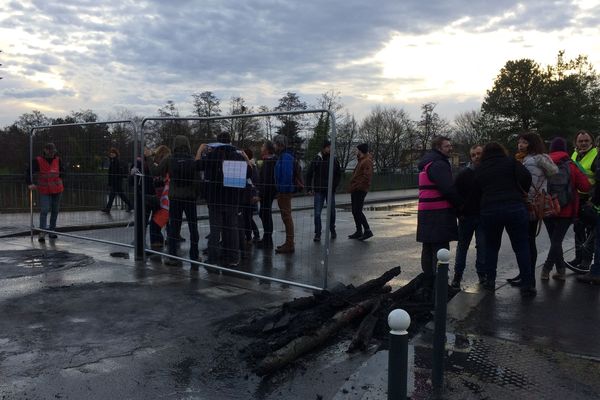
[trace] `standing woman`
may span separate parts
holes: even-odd
[[[503,146],[495,142],[484,145],[480,166],[475,171],[475,182],[481,193],[481,221],[483,225],[486,241],[485,246],[485,279],[484,288],[495,291],[495,285],[498,255],[501,245],[503,232],[505,228],[516,256],[521,283],[520,288],[522,296],[536,296],[535,279],[531,263],[528,241],[528,214],[525,202],[523,198],[522,190],[528,190],[531,184],[531,175],[522,164],[509,157]]]
[[[351,195],[352,212],[357,231],[347,237],[351,239],[356,239],[363,241],[373,236],[366,217],[363,212],[364,201],[368,191],[370,189],[373,172],[373,162],[368,147],[367,143],[358,144],[356,153],[358,161],[349,184],[349,191]]]
[[[118,149],[114,147],[110,147],[109,154],[108,185],[110,191],[108,201],[105,208],[100,211],[106,213],[110,213],[115,197],[118,195],[127,207],[127,212],[132,212],[133,207],[123,189],[123,181],[126,175],[126,170],[125,166],[122,166],[119,158],[120,154]]]
[[[56,224],[58,216],[61,196],[64,190],[63,181],[64,167],[61,159],[58,157],[56,147],[53,143],[47,143],[44,147],[42,156],[36,157],[32,162],[31,167],[27,170],[25,178],[30,190],[37,190],[39,194],[40,212],[39,228],[45,230],[47,229],[47,216],[50,211],[50,221],[48,230],[53,231],[56,229]],[[38,242],[44,242],[46,233],[43,231],[39,231]],[[32,182],[32,175],[38,173],[38,178],[37,185]],[[48,235],[52,239],[56,239],[57,235],[53,232]]]
[[[591,190],[591,185],[587,177],[572,161],[567,151],[566,141],[562,137],[557,137],[551,143],[549,156],[560,169],[557,179],[553,179],[551,183],[552,193],[556,194],[560,203],[561,209],[559,214],[554,216],[543,219],[550,239],[550,248],[540,276],[540,280],[548,280],[550,273],[555,265],[557,272],[551,277],[555,279],[564,281],[566,271],[562,243],[569,227],[579,213],[579,192],[587,193]]]
[[[557,173],[558,168],[546,153],[545,146],[540,136],[536,133],[531,132],[527,132],[519,135],[517,144],[519,153],[525,155],[522,162],[531,175],[532,180],[531,186],[527,192],[523,187],[523,191],[527,193],[528,200],[532,201],[537,193],[547,190],[547,183],[548,177]],[[536,237],[541,221],[534,218],[530,215],[528,228],[529,236],[528,240],[530,252],[531,266],[535,271],[537,260],[537,256]],[[513,278],[507,279],[507,281],[516,286],[520,285],[522,280],[520,274]]]

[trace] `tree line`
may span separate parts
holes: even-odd
[[[192,93],[192,113],[185,116],[210,117],[283,111],[294,111],[314,108],[330,110],[336,115],[337,129],[336,154],[343,168],[349,167],[354,157],[354,146],[360,142],[369,143],[378,172],[414,171],[416,161],[428,147],[432,137],[441,134],[451,136],[458,151],[465,154],[472,144],[498,141],[510,148],[515,148],[515,137],[523,131],[535,130],[546,140],[560,135],[570,140],[578,130],[585,129],[593,133],[600,133],[600,78],[586,56],[581,55],[573,59],[566,59],[564,52],[559,51],[555,64],[543,67],[532,59],[509,60],[502,68],[484,97],[480,109],[462,112],[450,122],[436,113],[436,102],[421,104],[421,116],[415,120],[400,106],[376,106],[360,122],[341,103],[341,93],[333,90],[323,93],[310,105],[293,92],[287,92],[273,108],[265,105],[253,107],[241,96],[231,97],[226,105],[211,91]],[[258,150],[259,144],[277,134],[284,134],[300,158],[311,160],[329,134],[331,123],[327,114],[308,115],[304,114],[205,121],[149,121],[144,130],[147,143],[151,146],[170,143],[174,135],[180,134],[189,137],[193,147],[202,142],[214,140],[218,132],[229,132],[235,145],[241,148],[248,147]],[[38,131],[39,142],[52,140],[68,145],[71,163],[76,163],[82,171],[94,171],[101,168],[103,157],[110,146],[118,147],[123,154],[132,154],[132,128],[126,124],[93,125]],[[21,172],[29,154],[13,149],[28,149],[29,129],[34,126],[92,122],[100,121],[98,115],[91,110],[74,111],[65,117],[49,118],[38,110],[22,115],[11,125],[0,130],[0,139],[5,145],[0,147],[0,153],[4,160],[1,172]],[[183,116],[174,102],[169,100],[157,112],[158,116],[178,118]],[[140,118],[126,109],[121,109],[107,116],[106,120],[132,120],[139,124]]]

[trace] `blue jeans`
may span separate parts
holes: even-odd
[[[321,234],[322,229],[321,214],[324,204],[327,199],[327,192],[314,192],[314,216],[315,234]],[[330,230],[333,231],[335,230],[335,220],[336,216],[335,207],[335,195],[333,192],[331,200],[327,202],[328,206],[327,207],[331,213],[330,226]]]
[[[39,228],[43,229],[47,229],[47,215],[49,211],[51,213],[50,220],[49,230],[55,230],[58,215],[61,196],[62,192],[57,194],[47,194],[49,195],[41,194],[39,195],[40,207],[41,207],[40,214]]]
[[[511,202],[507,203],[498,203],[487,205],[481,212],[481,218],[483,225],[486,243],[485,252],[485,272],[488,280],[495,281],[498,259],[498,255],[501,245],[503,231],[505,228],[510,239],[512,248],[516,256],[520,274],[524,287],[535,287],[535,280],[531,264],[529,242],[529,232],[528,234],[529,222],[528,213],[525,204],[521,202]]]
[[[458,240],[455,261],[455,273],[461,275],[463,274],[466,266],[466,259],[468,251],[473,235],[475,235],[476,247],[476,260],[475,264],[476,270],[479,275],[484,274],[485,246],[485,237],[482,224],[478,215],[471,216],[464,216],[459,218],[458,229]]]

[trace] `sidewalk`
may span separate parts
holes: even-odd
[[[66,232],[77,230],[87,230],[97,228],[123,227],[133,223],[134,214],[113,208],[113,211],[109,214],[102,213],[98,210],[84,211],[73,211],[59,212],[58,230]],[[30,213],[3,214],[0,217],[0,238],[5,237],[17,236],[29,234],[30,228]],[[371,192],[366,196],[365,204],[369,204],[417,199],[418,189],[405,189],[401,190]],[[312,196],[300,196],[293,198],[292,204],[293,210],[304,210],[313,208]],[[336,194],[336,209],[351,205],[350,194],[346,193]],[[200,219],[208,219],[208,213],[206,205],[198,205],[198,215]],[[39,216],[39,210],[34,210],[34,225],[38,226]],[[273,212],[279,212],[277,202],[273,201]]]
[[[499,286],[494,293],[474,289],[459,293],[448,305],[448,316],[444,399],[596,399],[600,398],[600,311],[600,287],[578,283],[574,274],[568,274],[566,282],[555,281],[537,282],[538,296],[532,299],[522,299],[518,290],[505,283],[504,278],[515,271],[504,271],[504,276],[498,278]],[[339,393],[347,395],[343,398],[361,400],[387,400],[387,351],[378,353],[350,378],[352,389],[341,387]],[[431,399],[432,322],[427,330],[410,341],[414,352],[414,390],[411,399]]]

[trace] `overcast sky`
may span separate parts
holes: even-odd
[[[168,100],[174,100],[182,115],[191,115],[191,93],[209,90],[221,98],[223,110],[231,96],[243,96],[251,106],[267,105],[272,108],[287,91],[294,91],[310,104],[322,93],[329,90],[341,91],[344,105],[360,119],[376,105],[392,105],[405,108],[415,119],[419,117],[419,105],[429,101],[438,103],[437,111],[450,120],[459,112],[478,109],[486,90],[491,88],[494,78],[507,60],[529,57],[543,64],[553,63],[559,50],[564,49],[569,58],[585,53],[596,67],[600,69],[600,0],[531,0],[520,2],[508,0],[453,0],[443,1],[397,0],[370,1],[362,0],[233,0],[171,1],[34,0],[0,1],[0,77],[0,126],[10,124],[21,114],[36,109],[52,117],[63,116],[73,110],[92,109],[103,119],[118,108],[125,108],[139,115],[150,116]]]

